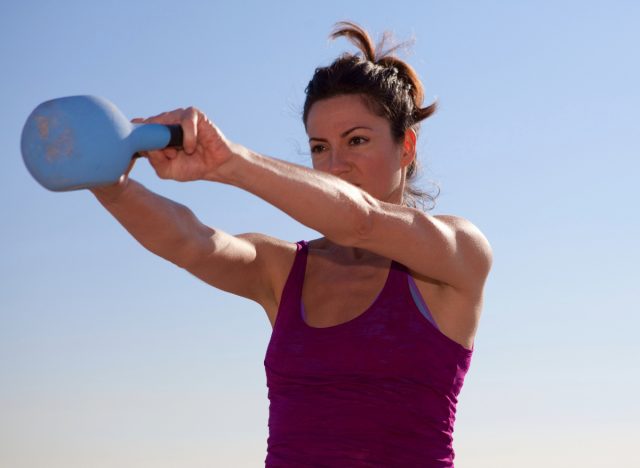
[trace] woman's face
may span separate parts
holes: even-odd
[[[397,204],[401,203],[405,180],[405,169],[415,157],[415,134],[410,130],[404,142],[397,143],[392,136],[390,124],[386,119],[375,114],[369,109],[360,95],[341,95],[318,101],[313,104],[309,112],[306,126],[314,169],[332,174],[364,190],[379,200]]]

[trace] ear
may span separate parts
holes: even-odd
[[[409,128],[405,133],[402,155],[401,160],[401,167],[408,167],[415,158],[416,156],[416,149],[417,137],[416,133],[413,129]]]

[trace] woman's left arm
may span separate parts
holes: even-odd
[[[365,249],[403,264],[417,274],[440,281],[463,291],[477,291],[482,288],[492,263],[492,251],[487,239],[473,224],[462,218],[450,216],[431,216],[419,210],[377,200],[361,189],[333,175],[258,154],[243,147],[237,147],[235,156],[219,167],[213,180],[233,185],[252,193],[280,209],[303,224],[318,231],[337,244]]]

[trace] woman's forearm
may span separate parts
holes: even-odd
[[[280,209],[303,224],[321,233],[332,241],[342,245],[352,245],[362,230],[366,229],[368,209],[376,202],[372,197],[359,188],[333,175],[277,159],[258,154],[240,146],[236,151],[237,156],[231,159],[221,166],[213,180],[236,186],[261,198]]]
[[[98,200],[140,244],[153,253],[162,257],[181,267],[188,263],[192,243],[194,246],[199,239],[213,234],[213,230],[204,226],[188,208],[153,192],[134,180],[128,179],[123,190],[107,189],[97,189],[92,191]],[[205,229],[212,231],[205,233]]]

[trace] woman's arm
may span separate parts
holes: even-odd
[[[441,281],[462,290],[480,290],[491,267],[491,246],[478,228],[465,219],[451,216],[431,216],[419,210],[377,200],[364,191],[333,175],[258,154],[241,147],[236,150],[236,156],[220,166],[213,180],[234,185],[256,195],[285,212],[303,224],[320,232],[332,241],[341,245],[365,249],[400,262],[417,274]]]
[[[462,290],[473,292],[481,290],[491,265],[491,249],[487,240],[477,228],[462,218],[432,216],[418,210],[379,201],[361,189],[333,175],[258,154],[227,140],[217,127],[198,109],[178,109],[143,121],[148,123],[182,124],[185,136],[184,150],[169,149],[148,152],[149,160],[160,177],[178,180],[209,180],[233,185],[256,195],[280,209],[301,223],[320,232],[335,243],[346,246],[363,248],[401,263],[417,274],[437,280]]]
[[[270,262],[273,240],[259,234],[249,234],[234,236],[207,226],[200,222],[191,210],[180,204],[152,192],[136,181],[126,177],[113,186],[95,188],[91,190],[98,200],[135,239],[148,250],[186,270],[215,287],[255,301],[267,308],[274,300],[273,275],[271,271]]]
[[[363,190],[333,175],[253,152],[241,146],[235,146],[235,156],[219,167],[214,176],[207,180],[233,185],[254,194],[280,209],[301,223],[319,232],[338,245],[353,246],[360,236],[364,232],[369,221],[369,212],[373,199]]]
[[[128,178],[117,187],[98,187],[91,190],[98,200],[140,244],[153,253],[179,266],[184,266],[188,259],[185,253],[189,251],[190,239],[196,235],[204,235],[202,227],[191,211],[187,207],[159,195],[147,189],[141,184],[134,180]]]

